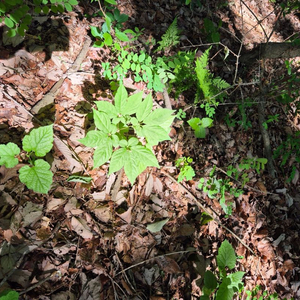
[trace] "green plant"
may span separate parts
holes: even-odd
[[[268,123],[275,122],[279,121],[278,120],[279,114],[275,114],[277,115],[269,115],[267,120],[262,124],[267,131],[268,128]]]
[[[172,72],[174,75],[174,79],[169,80],[169,85],[168,90],[169,92],[173,89],[176,98],[185,91],[193,89],[197,84],[197,77],[195,71],[195,52],[190,51],[186,52],[180,51],[171,57],[163,57],[167,64],[170,60],[174,64],[174,68]]]
[[[213,21],[207,18],[204,18],[204,30],[207,36],[208,40],[208,42],[213,43],[219,43],[220,41],[220,35],[218,31],[218,30],[222,25],[222,21],[220,20],[217,26],[215,25]]]
[[[193,167],[189,165],[193,162],[193,159],[189,157],[182,157],[178,159],[177,159],[175,163],[176,167],[178,167],[180,168],[180,172],[178,176],[178,182],[182,182],[184,180],[189,181],[187,180],[192,180],[195,175],[195,173]]]
[[[137,176],[149,166],[159,167],[157,160],[152,151],[152,146],[156,145],[161,141],[170,140],[169,133],[171,124],[174,118],[173,111],[168,109],[159,108],[152,111],[153,103],[150,93],[143,101],[143,92],[136,93],[128,97],[128,93],[123,85],[120,85],[115,95],[114,104],[106,101],[96,101],[97,109],[93,109],[93,114],[95,125],[97,129],[89,131],[86,136],[79,141],[86,146],[95,148],[94,157],[94,168],[98,167],[110,160],[109,174],[117,171],[124,167],[125,172],[131,183],[133,183]]]
[[[235,267],[237,259],[236,255],[232,246],[227,240],[224,240],[218,250],[217,261],[218,271],[216,276],[211,270],[207,270],[204,275],[204,281],[203,294],[200,298],[200,300],[210,300],[210,295],[215,294],[214,300],[232,300],[235,293],[239,291],[243,286],[242,279],[245,273],[240,271],[232,273],[230,273],[226,270],[233,270]]]
[[[186,112],[184,110],[180,109],[179,109],[176,115],[176,119],[177,118],[181,120],[186,118]]]
[[[32,13],[39,14],[48,14],[50,10],[54,13],[62,13],[66,10],[67,11],[72,11],[74,6],[78,4],[78,0],[34,0],[31,2],[26,4],[23,0],[5,0],[0,3],[0,18],[5,24],[9,29],[6,34],[10,37],[13,37],[17,34],[24,36],[30,25],[32,20]]]
[[[13,290],[5,290],[0,293],[0,300],[18,300],[19,298],[19,293]]]
[[[239,188],[228,178],[225,179],[219,178],[215,175],[214,175],[216,168],[215,166],[209,174],[209,177],[206,181],[204,178],[200,178],[198,188],[206,192],[209,198],[219,198],[220,205],[226,214],[229,215],[232,213],[232,202],[226,199],[226,195],[230,195],[235,197],[239,197],[243,192],[244,187],[250,180],[246,171],[253,169],[259,174],[264,170],[267,163],[267,158],[246,158],[236,167],[229,165],[226,172],[228,176],[236,180],[238,183]]]
[[[208,68],[208,63],[209,53],[211,48],[210,46],[196,61],[196,72],[199,84],[197,93],[196,98],[196,102],[201,102],[201,108],[205,108],[206,113],[210,118],[214,116],[215,112],[215,107],[217,107],[219,103],[217,100],[222,101],[225,95],[222,91],[223,90],[230,87],[228,83],[219,77],[214,78],[210,72]]]
[[[125,42],[127,42],[130,40],[126,33],[134,33],[134,31],[130,30],[121,31],[122,24],[128,20],[128,15],[119,13],[121,12],[117,9],[115,9],[111,12],[108,12],[104,15],[105,21],[102,25],[101,28],[93,26],[90,27],[92,35],[96,38],[96,42],[92,45],[95,47],[112,46],[113,44],[113,38],[111,32],[113,31],[118,40]],[[116,42],[114,46],[120,49],[120,45]]]
[[[159,45],[157,49],[156,48],[156,52],[161,51],[162,51],[165,53],[169,51],[170,51],[171,48],[179,43],[180,36],[180,30],[178,29],[177,22],[177,17],[175,17],[175,18],[171,24],[163,35],[161,39],[158,43]]]
[[[293,135],[288,135],[288,136],[285,141],[282,142],[274,152],[273,157],[276,159],[281,158],[281,160],[280,167],[284,167],[290,157],[294,156],[295,160],[296,163],[300,163],[300,132],[297,132]],[[295,163],[294,165],[293,163],[288,180],[288,182],[291,182],[295,175],[296,169]]]
[[[226,195],[237,197],[239,197],[244,191],[234,186],[230,179],[226,179],[218,178],[214,175],[216,167],[215,166],[209,174],[209,177],[206,181],[203,177],[199,181],[198,188],[206,193],[207,193],[208,197],[212,199],[217,197],[221,206],[226,215],[232,215],[233,204],[231,199]]]
[[[269,294],[268,291],[264,290],[264,289],[262,286],[258,285],[251,291],[245,291],[245,292],[247,296],[246,300],[280,300],[279,296],[277,293]],[[287,300],[289,299],[285,298],[281,300]],[[292,300],[295,298],[292,298],[288,300]]]
[[[237,107],[239,113],[236,118],[233,118],[233,114],[235,114],[237,110],[236,108],[235,108],[225,116],[225,121],[228,126],[231,127],[238,125],[242,126],[246,131],[250,128],[252,128],[252,124],[247,114],[247,109],[252,107],[255,103],[251,99],[247,98],[242,100],[244,101],[239,103]]]
[[[209,118],[201,118],[203,119],[197,118],[193,118],[189,120],[188,123],[194,131],[196,137],[199,138],[205,138],[206,134],[206,128],[210,128],[212,126],[213,120]]]
[[[123,49],[122,49],[119,54],[117,58],[119,63],[114,67],[112,68],[109,62],[102,63],[103,72],[103,76],[110,80],[123,80],[127,76],[129,71],[131,71],[134,77],[134,81],[137,82],[143,81],[147,83],[147,88],[152,89],[156,91],[163,91],[164,85],[160,78],[159,74],[157,74],[157,69],[156,65],[152,63],[152,59],[150,55],[147,54],[143,51],[138,54],[138,53],[129,52]]]
[[[50,165],[44,160],[36,158],[45,156],[53,147],[53,125],[49,125],[33,129],[30,134],[25,136],[22,142],[23,150],[27,151],[26,155],[30,165],[27,165],[20,168],[19,173],[19,177],[21,182],[34,191],[40,193],[46,193],[49,191],[52,181],[53,174],[50,170]],[[5,145],[0,145],[0,165],[4,165],[8,168],[14,168],[19,162],[17,157],[20,153],[20,148],[15,144],[10,142]]]

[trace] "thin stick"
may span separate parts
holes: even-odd
[[[256,255],[253,250],[238,237],[234,232],[224,225],[215,217],[214,216],[212,212],[214,212],[218,217],[219,218],[218,214],[211,208],[207,209],[209,208],[204,207],[196,197],[187,189],[175,179],[167,173],[166,172],[162,170],[163,173],[175,183],[183,189],[192,199],[196,205],[209,215],[217,224],[226,230],[230,233],[245,247],[255,256],[257,256]]]
[[[159,258],[176,254],[180,254],[192,252],[197,252],[197,250],[195,249],[191,250],[179,251],[176,252],[168,253],[151,258],[138,263],[128,267],[117,273],[115,276],[117,276],[133,268],[150,262],[157,258]]]

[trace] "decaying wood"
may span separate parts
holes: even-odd
[[[252,62],[253,60],[260,59],[281,59],[279,58],[286,59],[300,57],[300,45],[293,45],[293,43],[289,42],[284,42],[278,43],[274,42],[270,42],[268,43],[262,43],[257,46],[254,50],[248,53],[242,54],[240,60],[241,62],[246,63]]]

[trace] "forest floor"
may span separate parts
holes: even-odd
[[[246,291],[253,291],[259,284],[270,295],[276,292],[279,299],[300,299],[300,237],[299,138],[294,138],[294,149],[284,165],[282,155],[274,160],[275,177],[271,176],[268,168],[256,171],[253,167],[245,172],[249,181],[242,188],[243,192],[238,198],[226,193],[226,201],[233,202],[233,213],[226,217],[216,197],[210,197],[197,187],[200,178],[208,179],[213,168],[217,179],[229,179],[229,184],[241,188],[241,177],[236,180],[225,175],[229,166],[235,167],[245,159],[265,157],[264,143],[259,122],[259,113],[256,103],[266,86],[264,114],[266,119],[270,116],[278,115],[277,120],[266,124],[273,152],[300,129],[300,119],[296,107],[298,99],[286,105],[278,102],[270,87],[282,84],[282,90],[288,86],[284,60],[256,61],[250,65],[236,61],[240,50],[247,51],[266,41],[265,35],[271,35],[270,42],[282,42],[299,29],[299,21],[295,15],[278,16],[278,11],[267,1],[234,1],[224,6],[220,1],[205,1],[204,5],[191,7],[176,0],[159,0],[139,1],[120,1],[119,12],[129,15],[126,28],[145,28],[138,41],[141,47],[153,37],[159,40],[177,15],[182,41],[171,51],[197,50],[199,55],[209,47],[209,33],[205,30],[204,17],[214,21],[222,44],[232,51],[225,61],[223,48],[215,45],[211,51],[210,70],[234,86],[229,91],[225,101],[217,107],[213,127],[209,128],[206,138],[197,140],[186,121],[175,118],[170,133],[171,140],[159,144],[154,150],[161,168],[147,168],[132,185],[123,173],[108,175],[109,163],[93,170],[92,151],[77,140],[84,137],[91,121],[87,118],[96,100],[109,100],[113,98],[108,81],[101,76],[101,61],[115,60],[108,48],[95,48],[90,44],[78,71],[68,73],[85,44],[89,42],[90,26],[98,26],[104,22],[100,17],[84,18],[86,14],[92,15],[97,9],[97,5],[85,4],[61,17],[45,18],[32,29],[32,35],[40,35],[50,46],[46,52],[43,45],[29,39],[18,46],[0,46],[0,144],[13,142],[20,146],[23,136],[39,124],[54,123],[54,148],[47,157],[54,175],[53,185],[47,195],[31,192],[19,181],[18,172],[21,165],[11,169],[0,166],[0,280],[2,288],[9,288],[19,291],[22,299],[64,300],[69,299],[91,300],[102,299],[200,299],[201,283],[205,270],[217,270],[216,255],[223,240],[227,239],[233,246],[239,258],[235,270],[244,271],[244,289],[236,299],[246,299]],[[195,92],[189,91],[176,98],[171,91],[168,96],[173,110],[185,109],[187,119],[196,116],[204,116],[204,110],[194,105]],[[193,158],[194,180],[177,182],[179,170],[175,165],[175,161],[182,156]],[[55,96],[55,104],[36,114],[33,109],[60,79],[62,83]],[[73,173],[89,175],[94,179],[91,184],[66,182]],[[146,85],[127,78],[124,85],[132,91],[147,90]],[[161,231],[153,233],[146,228],[148,224],[168,219]],[[152,92],[154,100],[159,106],[165,107],[165,94]],[[215,220],[205,223],[202,207],[211,213]]]

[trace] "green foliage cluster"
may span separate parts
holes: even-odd
[[[216,292],[214,300],[232,300],[235,293],[242,289],[243,285],[242,279],[245,273],[240,271],[232,273],[226,270],[233,270],[235,267],[237,259],[236,255],[232,246],[227,240],[224,240],[218,250],[217,260],[217,264],[219,271],[216,276],[212,271],[208,270],[205,272],[204,279],[203,295],[200,298],[200,300],[209,300],[211,295]]]
[[[217,107],[219,103],[217,100],[222,101],[225,95],[225,94],[221,91],[230,87],[228,83],[219,77],[214,77],[210,72],[208,66],[209,53],[211,49],[210,47],[200,56],[202,57],[197,58],[196,65],[196,73],[199,83],[197,94],[197,101],[201,102],[201,107],[204,108],[208,117],[213,117],[215,113],[215,107]]]
[[[220,35],[218,31],[218,30],[222,25],[222,21],[220,20],[218,25],[216,26],[213,21],[207,18],[204,18],[203,23],[204,21],[204,30],[207,36],[207,38],[208,42],[213,43],[219,43],[220,41]]]
[[[54,13],[62,13],[66,10],[67,11],[72,11],[74,6],[78,4],[78,0],[34,0],[30,2],[25,1],[21,0],[5,0],[0,3],[0,18],[5,24],[9,29],[7,33],[8,37],[13,37],[17,34],[24,36],[26,31],[28,30],[31,23],[33,14],[47,14],[51,11]]]
[[[113,44],[115,48],[120,49],[120,45],[116,42],[116,43],[113,42],[112,31],[118,40],[123,42],[127,42],[130,40],[127,34],[138,35],[133,31],[129,29],[121,31],[123,25],[121,24],[128,20],[128,15],[119,13],[121,12],[116,8],[111,12],[107,12],[104,17],[105,21],[99,29],[99,27],[91,26],[91,34],[96,38],[96,42],[94,43],[94,47],[101,47],[106,46],[111,47]],[[102,15],[102,13],[99,14]]]
[[[180,36],[180,30],[178,29],[177,22],[177,17],[176,17],[163,35],[161,39],[158,43],[159,45],[155,52],[162,51],[165,53],[170,51],[171,47],[172,47],[176,46],[179,42]]]
[[[182,157],[178,159],[177,159],[175,163],[176,167],[180,168],[180,172],[178,176],[178,182],[182,182],[184,180],[188,181],[194,179],[192,178],[196,175],[195,174],[193,167],[190,165],[193,161],[193,159],[189,157]]]
[[[203,190],[207,194],[209,198],[218,198],[221,206],[226,215],[231,215],[232,211],[232,202],[226,199],[227,195],[238,197],[243,194],[243,188],[249,181],[248,173],[245,171],[254,170],[259,174],[264,170],[267,163],[267,158],[248,158],[243,160],[237,167],[232,166],[234,165],[229,165],[227,169],[227,175],[232,178],[239,183],[240,188],[235,185],[229,178],[221,179],[223,178],[218,178],[215,174],[216,167],[213,168],[209,175],[209,177],[206,181],[203,177],[199,181],[198,189]]]
[[[103,71],[103,76],[111,80],[121,80],[125,78],[130,70],[133,74],[135,82],[139,82],[142,81],[147,82],[147,87],[156,91],[163,91],[164,84],[163,84],[159,75],[156,71],[157,71],[156,65],[152,63],[152,57],[143,51],[139,53],[141,54],[125,51],[127,50],[122,50],[118,56],[118,64],[111,70],[110,62],[102,63]]]
[[[281,143],[274,152],[273,156],[276,160],[277,159],[281,158],[280,167],[284,167],[287,163],[289,158],[294,157],[296,163],[300,163],[300,132],[296,132],[295,134],[287,136],[286,140]],[[291,182],[295,175],[296,169],[295,163],[291,166],[292,170],[291,169],[289,177],[287,182]]]
[[[264,290],[264,289],[262,286],[258,285],[251,291],[247,291],[245,292],[247,296],[246,300],[280,300],[279,296],[277,293],[269,294],[268,291]],[[285,298],[281,300],[294,300],[294,298],[289,299]],[[257,295],[261,294],[261,296],[259,296]]]
[[[117,171],[124,167],[124,171],[132,184],[138,175],[145,170],[147,166],[159,167],[157,160],[152,151],[152,146],[156,145],[161,141],[170,140],[169,133],[171,124],[174,118],[173,111],[168,109],[159,108],[152,111],[153,103],[150,93],[143,101],[143,91],[129,96],[123,84],[118,89],[115,96],[114,104],[106,101],[96,101],[97,109],[93,109],[93,113],[96,129],[88,132],[85,138],[80,140],[85,146],[95,148],[94,157],[94,168],[98,167],[110,160],[109,174]]]
[[[53,148],[53,125],[48,125],[32,130],[29,135],[25,136],[22,142],[23,150],[27,151],[26,155],[29,162],[29,165],[24,166],[19,169],[19,177],[21,182],[34,191],[40,193],[48,193],[52,183],[52,179],[53,175],[50,169],[49,163],[42,159],[38,159],[38,157],[43,157]],[[8,168],[14,168],[19,162],[17,157],[21,151],[19,147],[14,143],[10,142],[4,146],[4,144],[0,145],[0,165],[4,165]]]
[[[19,298],[19,293],[15,291],[11,290],[5,290],[0,293],[0,300],[18,300]]]
[[[201,118],[193,118],[189,120],[188,123],[194,131],[196,137],[199,138],[205,138],[206,134],[206,128],[210,128],[212,126],[213,122],[213,120],[209,118],[205,118],[199,119]]]
[[[240,103],[238,103],[238,109],[239,113],[236,118],[234,118],[228,114],[225,117],[225,121],[229,127],[235,127],[236,125],[240,125],[245,130],[249,130],[247,129],[252,128],[252,124],[247,114],[247,109],[253,106],[255,103],[248,98],[246,98]]]

